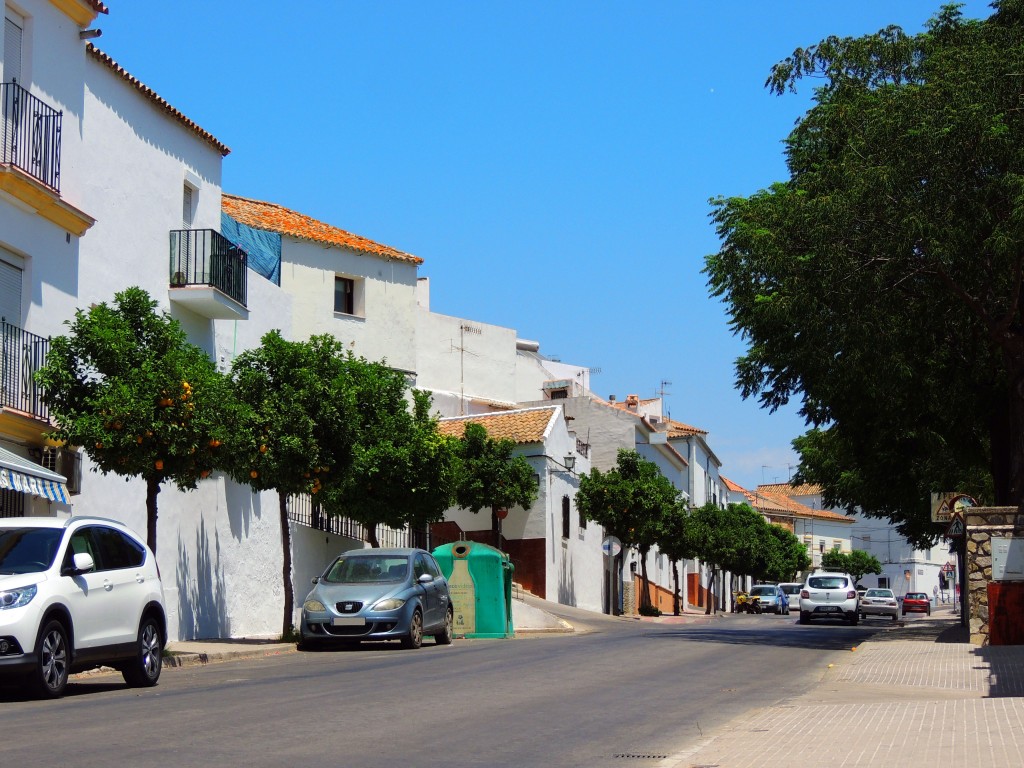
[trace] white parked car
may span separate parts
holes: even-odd
[[[807,624],[813,619],[826,618],[843,619],[852,625],[857,625],[859,617],[858,608],[859,600],[853,578],[848,574],[833,572],[815,572],[808,576],[800,594],[800,624]]]
[[[104,665],[119,669],[128,685],[139,687],[155,685],[161,673],[163,649],[166,641],[166,618],[160,577],[153,554],[135,533],[119,522],[91,517],[53,518],[48,517],[0,518],[0,679],[24,678],[36,694],[50,699],[63,695],[70,673]]]
[[[872,588],[866,590],[860,601],[860,618],[865,619],[868,615],[887,616],[895,621],[900,609],[896,598],[892,590],[887,588]]]

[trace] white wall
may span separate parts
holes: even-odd
[[[294,338],[304,340],[313,335],[331,333],[355,354],[375,362],[385,361],[391,368],[414,372],[416,365],[416,265],[382,257],[365,254],[346,248],[325,245],[282,236],[281,288],[294,298]],[[335,314],[334,309],[335,281],[336,274],[362,281],[363,300],[354,315]]]

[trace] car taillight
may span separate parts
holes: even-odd
[[[801,590],[800,595],[801,598],[805,599],[809,599],[810,596],[808,590]]]
[[[847,599],[852,599],[857,597],[857,595],[856,591],[850,590],[852,591],[848,591],[847,596],[846,594]]]

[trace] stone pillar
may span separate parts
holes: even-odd
[[[1024,536],[1024,531],[1016,507],[976,507],[966,509],[966,560],[968,611],[971,643],[982,646],[989,645],[989,612],[988,585],[992,580],[992,536]]]

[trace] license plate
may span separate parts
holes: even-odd
[[[823,607],[819,607],[816,609],[820,612],[840,612],[841,608],[837,606],[825,606]]]
[[[365,626],[365,619],[353,617],[337,617],[332,620],[332,626]]]

